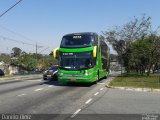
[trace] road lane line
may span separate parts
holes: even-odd
[[[105,89],[103,88],[99,89],[101,90]]]
[[[43,88],[38,88],[40,89],[36,89],[33,91],[39,91],[45,89]]]
[[[99,92],[97,92],[94,94],[95,96],[99,94]]]
[[[43,80],[27,80],[30,82],[38,82]]]
[[[106,84],[104,83],[96,83],[100,85]]]
[[[23,94],[19,94],[18,96],[20,97],[26,95],[24,92]]]
[[[92,100],[92,98],[91,98],[84,103],[87,104],[91,102]]]
[[[53,85],[49,85],[48,87],[53,87]]]
[[[81,110],[82,109],[78,109],[71,117],[72,118],[76,116]]]

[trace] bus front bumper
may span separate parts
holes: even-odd
[[[95,81],[96,79],[96,78],[92,76],[91,78],[91,76],[77,77],[69,77],[63,76],[59,76],[58,81],[60,82],[67,83],[71,82],[69,83],[91,83]]]

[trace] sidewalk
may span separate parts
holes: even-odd
[[[15,81],[22,80],[26,80],[33,79],[31,80],[36,79],[41,79],[42,78],[42,74],[35,74],[31,75],[20,75],[8,77],[4,77],[0,78],[0,83],[5,82]]]

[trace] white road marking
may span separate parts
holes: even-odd
[[[82,109],[78,109],[71,117],[72,118],[76,116],[81,110]]]
[[[48,87],[53,87],[53,85],[49,85]]]
[[[91,98],[84,103],[87,104],[93,100]]]
[[[101,90],[105,89],[103,88],[99,89]]]
[[[135,91],[142,91],[142,88],[136,88]]]
[[[41,80],[29,80],[27,81],[34,82],[43,81]]]
[[[95,96],[99,94],[99,92],[97,92],[94,94]]]
[[[41,88],[34,90],[35,91],[39,91],[44,89],[45,88]]]
[[[17,95],[20,97],[26,95],[24,92],[23,94]]]
[[[131,91],[134,89],[129,88],[125,90]]]
[[[106,83],[96,83],[102,85]]]

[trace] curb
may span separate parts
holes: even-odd
[[[117,87],[108,85],[110,84],[110,82],[114,79],[110,79],[106,82],[105,87],[115,89],[125,90],[129,91],[133,91],[146,92],[153,92],[160,93],[160,89],[146,88],[141,88],[127,87]]]
[[[146,88],[140,88],[126,87],[119,87],[109,86],[109,81],[108,84],[107,82],[105,86],[108,88],[118,89],[123,90],[132,91],[145,92],[156,92],[160,93],[160,89]]]

